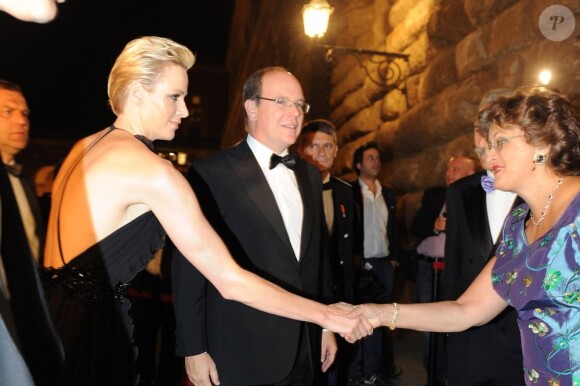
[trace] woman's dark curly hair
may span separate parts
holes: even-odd
[[[480,111],[489,121],[490,125],[482,125],[481,129],[484,136],[489,139],[489,130],[494,125],[510,130],[510,126],[517,126],[523,130],[527,142],[537,147],[550,146],[551,150],[546,163],[559,175],[566,176],[575,176],[580,175],[580,121],[579,117],[566,97],[556,92],[540,87],[524,87],[519,89],[513,94],[491,103],[484,111]]]

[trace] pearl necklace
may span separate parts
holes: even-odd
[[[547,201],[543,209],[540,217],[538,220],[534,220],[534,217],[530,210],[530,220],[533,225],[537,227],[544,219],[547,214],[555,193],[560,186],[564,180],[564,176],[558,179],[558,180],[555,187],[554,188],[548,196]]]

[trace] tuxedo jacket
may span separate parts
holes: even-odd
[[[388,210],[388,216],[386,229],[387,231],[387,238],[389,242],[389,254],[388,259],[393,260],[398,260],[398,244],[396,236],[395,224],[396,218],[396,197],[394,191],[386,187],[381,187],[382,195]],[[351,183],[355,202],[355,208],[357,216],[357,221],[355,235],[355,247],[354,245],[355,254],[364,257],[364,213],[362,193],[360,184],[358,179]]]
[[[412,221],[410,229],[412,235],[416,237],[419,244],[425,238],[435,235],[434,228],[435,221],[440,214],[443,207],[446,201],[446,187],[434,187],[425,190],[420,206]]]
[[[0,193],[2,206],[1,219],[1,254],[3,261],[10,294],[9,307],[0,307],[5,324],[12,340],[17,344],[24,359],[34,379],[36,385],[57,385],[64,360],[64,352],[55,330],[45,301],[44,294],[37,270],[37,266],[33,259],[21,219],[18,207],[9,178],[3,166],[0,170]],[[15,355],[13,350],[6,355]],[[5,355],[3,350],[0,355]]]
[[[481,177],[485,172],[466,177],[452,184],[447,191],[447,215],[445,257],[445,267],[442,278],[442,290],[443,300],[453,300],[458,298],[469,286],[481,271],[494,253],[494,246],[490,230],[486,202],[486,194],[481,185]],[[488,324],[470,329],[464,332],[448,334],[448,358],[449,372],[461,372],[464,378],[482,382],[489,379],[506,380],[514,380],[515,384],[521,384],[522,360],[520,336],[516,320],[517,315],[513,308],[508,307],[505,311]]]
[[[304,207],[300,255],[297,260],[273,194],[261,169],[246,141],[242,141],[237,146],[214,154],[196,163],[189,171],[188,177],[197,195],[204,213],[239,265],[292,292],[316,300],[332,295],[330,267],[323,257],[323,226],[322,185],[319,170],[299,159],[294,171]],[[177,355],[188,356],[208,352],[215,361],[222,385],[268,384],[281,381],[290,373],[297,355],[302,331],[306,331],[314,375],[320,365],[320,327],[300,322],[259,311],[241,303],[224,299],[219,293],[178,251],[172,261],[174,303],[177,326]]]
[[[331,177],[329,182],[331,186],[334,210],[334,215],[332,232],[329,236],[328,251],[333,277],[334,300],[339,301],[345,301],[351,303],[354,301],[354,292],[353,285],[354,281],[353,258],[353,242],[355,221],[354,198],[352,188],[350,184],[336,177]]]

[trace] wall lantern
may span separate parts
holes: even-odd
[[[552,75],[551,71],[547,70],[544,70],[540,72],[539,76],[539,80],[542,85],[547,85],[550,83],[552,76]]]
[[[375,84],[392,88],[397,88],[401,81],[401,67],[393,60],[400,59],[407,63],[409,60],[409,55],[405,54],[371,50],[332,45],[322,44],[320,46],[327,49],[325,57],[327,62],[331,62],[334,56],[340,54],[349,54],[355,57],[358,62],[360,67],[363,68],[368,78]],[[322,38],[327,30],[329,19],[334,10],[326,0],[311,0],[308,4],[304,5],[303,12],[303,17],[305,34],[312,38]],[[373,64],[375,68],[369,68]],[[367,57],[367,61],[362,60]],[[405,92],[404,87],[401,91]]]
[[[303,10],[303,15],[305,34],[312,38],[324,36],[326,32],[330,15],[333,13],[334,9],[326,0],[313,0],[308,4],[304,5]]]

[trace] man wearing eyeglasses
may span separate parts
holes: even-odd
[[[474,138],[475,150],[484,171],[462,179],[449,186],[447,193],[447,219],[445,253],[445,272],[442,279],[442,300],[455,300],[467,289],[494,254],[494,245],[498,239],[505,219],[512,207],[522,202],[514,193],[493,189],[493,173],[490,172],[496,156],[496,152],[490,152],[490,146],[479,130],[481,126],[490,124],[487,114],[490,103],[513,92],[509,89],[496,89],[488,92],[482,100],[474,130]],[[509,307],[497,317],[486,325],[475,327],[463,332],[448,334],[447,343],[448,386],[473,386],[478,385],[501,386],[516,386],[524,383],[521,373],[522,354],[520,336],[516,320],[518,316],[513,308]],[[495,144],[496,150],[502,144]]]
[[[284,68],[269,67],[252,74],[245,82],[243,92],[247,137],[234,147],[217,153],[194,164],[188,175],[206,216],[241,266],[295,293],[318,300],[331,298],[331,274],[327,259],[323,259],[323,211],[321,174],[314,166],[290,156],[288,149],[297,139],[309,106],[304,100],[302,88],[297,79]],[[176,255],[173,260],[174,300],[177,324],[177,354],[186,357],[186,368],[189,378],[196,385],[210,385],[219,381],[224,385],[311,385],[314,375],[322,365],[323,372],[333,363],[337,349],[334,335],[314,325],[271,315],[225,299],[183,256]]]

